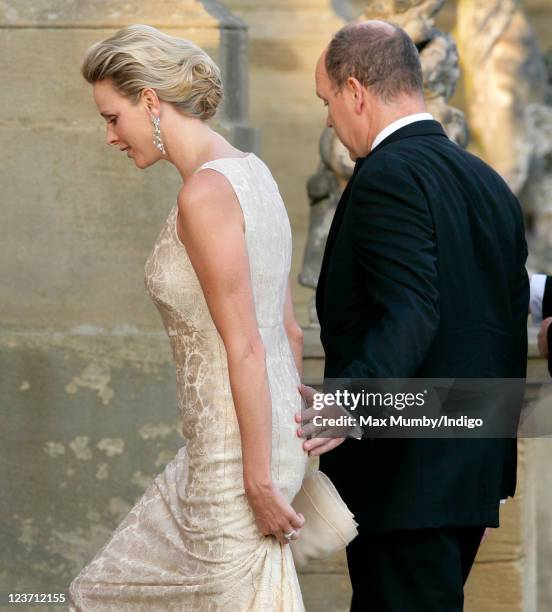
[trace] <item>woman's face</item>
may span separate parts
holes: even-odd
[[[153,143],[153,128],[145,97],[141,97],[139,102],[134,106],[128,98],[121,95],[112,85],[110,79],[104,79],[93,84],[93,90],[94,98],[99,111],[106,121],[106,142],[110,145],[115,145],[121,150],[125,150],[128,156],[133,158],[136,165],[140,168],[145,168],[156,162],[162,155]]]

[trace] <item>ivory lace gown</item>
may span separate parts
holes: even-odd
[[[178,206],[173,207],[145,264],[145,285],[161,315],[171,345],[176,371],[178,405],[182,420],[182,433],[187,442],[154,480],[94,558],[72,581],[69,588],[69,609],[75,611],[106,611],[293,612],[305,610],[290,548],[260,534],[244,493],[239,430],[231,393],[224,345],[212,321],[200,284],[175,227]],[[297,389],[299,378],[283,324],[284,303],[291,258],[291,233],[288,217],[277,187],[266,165],[252,153],[245,157],[216,159],[201,166],[221,172],[231,182],[243,210],[257,320],[265,348],[272,407],[272,476],[286,498],[291,502],[301,484],[309,459],[295,433],[294,414],[302,405]]]

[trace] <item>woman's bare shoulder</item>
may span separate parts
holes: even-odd
[[[228,199],[236,198],[235,193],[229,180],[221,173],[213,169],[205,168],[191,176],[185,183],[180,190],[178,196],[179,207],[182,203],[188,206],[195,206],[204,204],[206,202],[215,202],[224,201]]]
[[[239,201],[230,182],[222,173],[209,168],[205,168],[191,176],[180,189],[177,198],[179,213],[185,225],[189,227],[193,224],[205,222],[214,223],[221,222],[230,223],[234,221],[243,225],[243,217]]]

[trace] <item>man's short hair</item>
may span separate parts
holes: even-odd
[[[325,66],[329,79],[340,91],[349,77],[354,77],[364,86],[371,89],[386,104],[402,94],[423,94],[423,79],[419,53],[413,41],[404,30],[393,24],[387,24],[395,30],[390,33],[389,28],[366,22],[356,22],[345,26],[335,34],[329,45],[325,59]]]

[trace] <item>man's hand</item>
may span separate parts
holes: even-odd
[[[548,333],[548,329],[552,321],[552,317],[547,317],[549,318],[544,319],[541,325],[538,336],[538,347],[540,355],[544,358],[549,358]]]
[[[320,409],[313,408],[314,396],[319,393],[313,388],[305,385],[300,385],[299,390],[308,407],[295,415],[295,421],[301,425],[297,430],[297,436],[304,438],[314,436],[303,443],[303,449],[313,456],[318,456],[327,452],[335,448],[344,441],[351,427],[327,425],[314,425],[313,420],[315,416],[323,417],[325,420],[348,416],[348,413],[342,408],[335,406],[325,406]],[[337,436],[338,432],[342,432],[346,435],[342,437]]]

